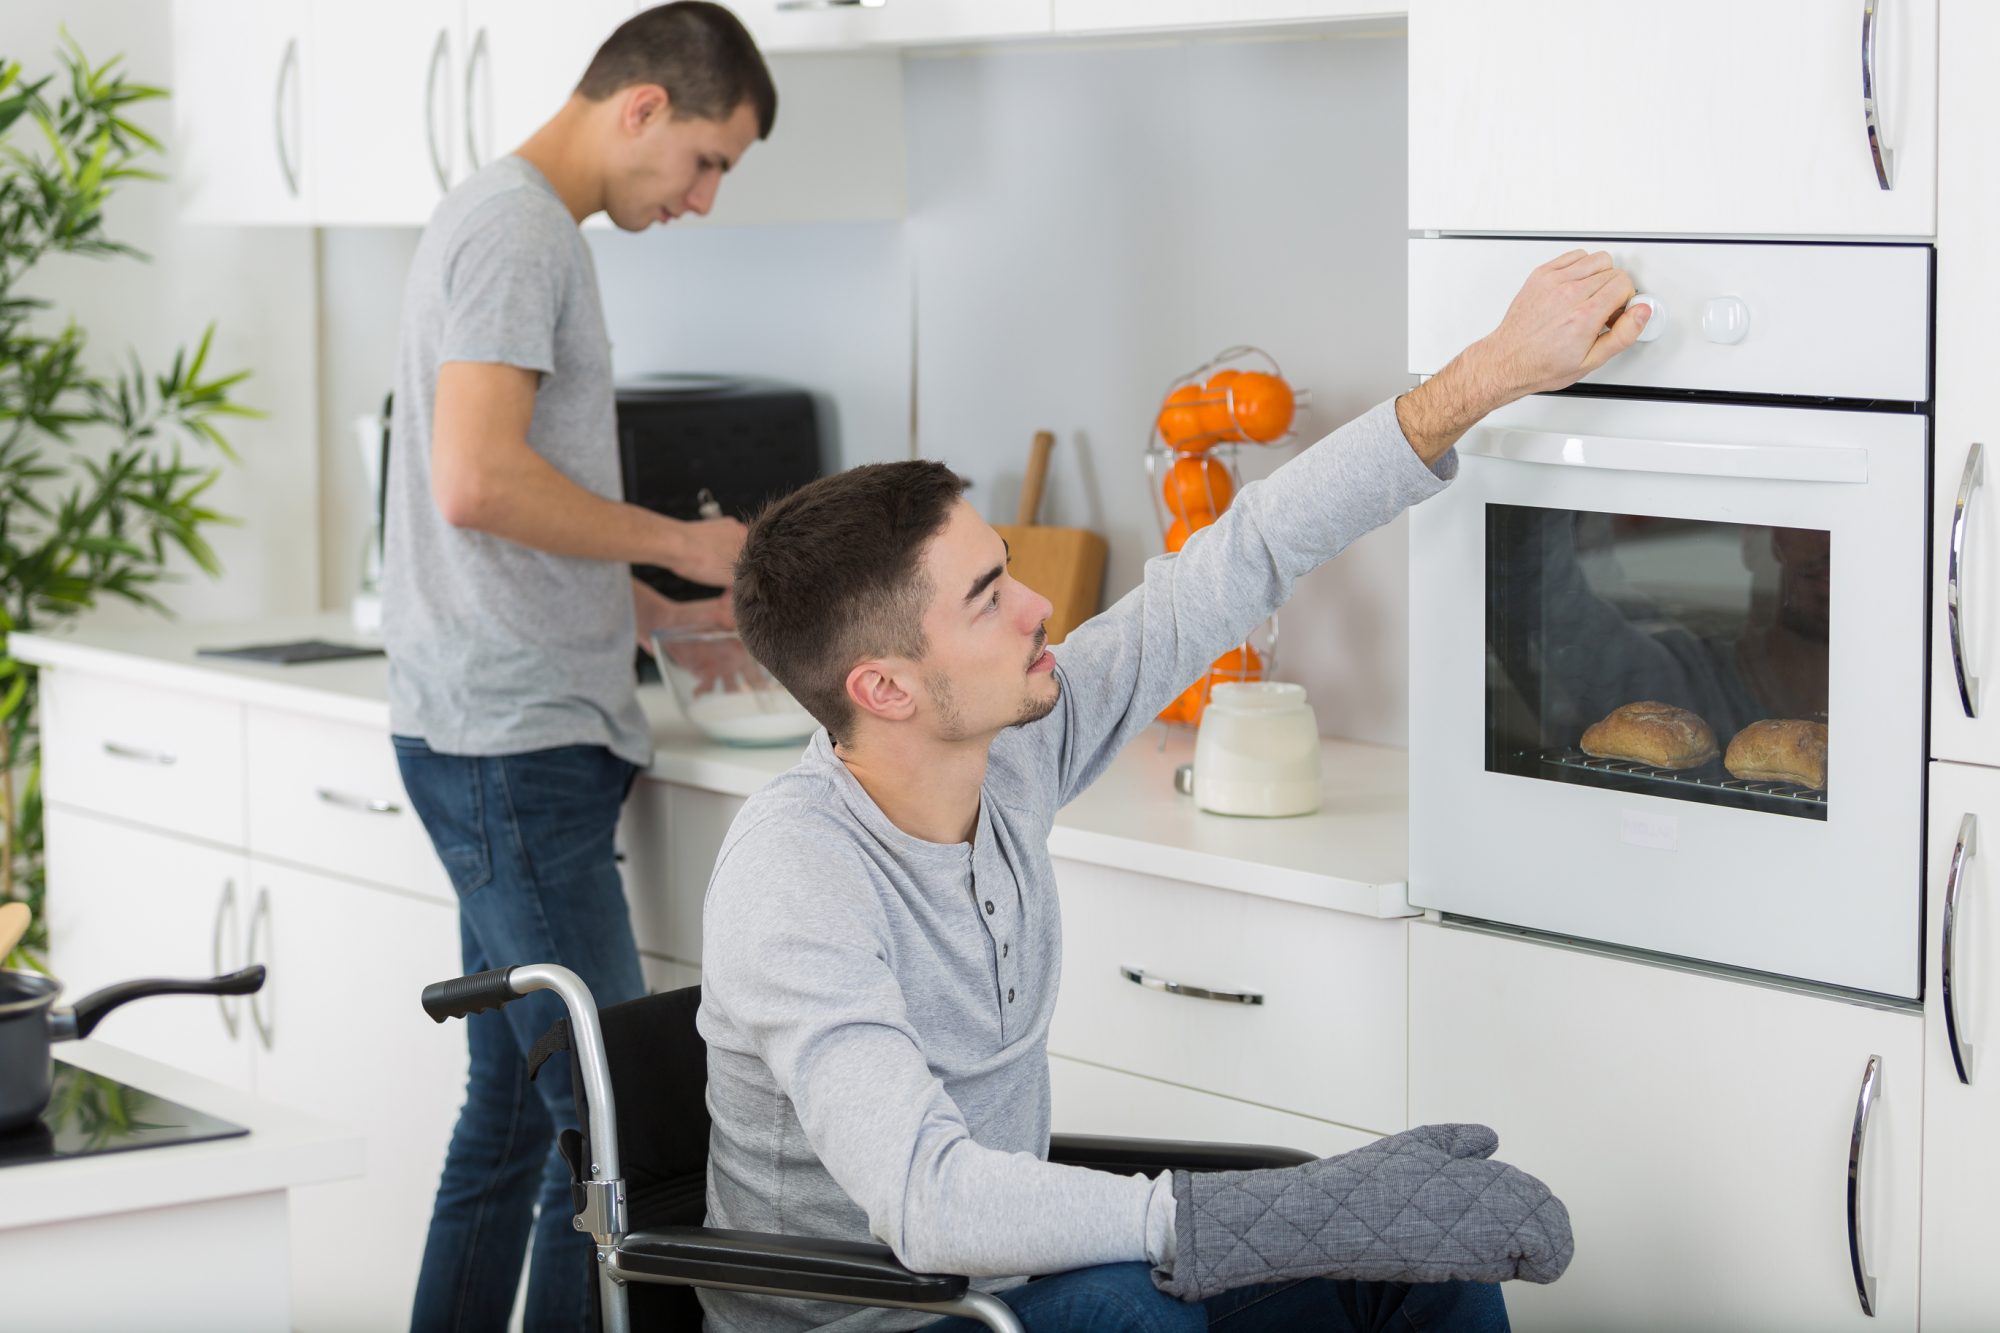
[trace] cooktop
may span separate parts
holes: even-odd
[[[241,1136],[249,1132],[246,1128],[110,1078],[55,1060],[51,1100],[38,1121],[18,1131],[0,1135],[0,1167]]]

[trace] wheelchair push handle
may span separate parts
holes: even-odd
[[[527,992],[515,988],[511,980],[515,967],[493,969],[429,984],[422,991],[422,1004],[425,1011],[435,1022],[442,1023],[451,1018],[464,1018],[481,1011],[497,1008]]]

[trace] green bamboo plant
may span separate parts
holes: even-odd
[[[36,263],[52,253],[144,261],[146,255],[104,233],[103,209],[112,192],[126,182],[163,179],[139,163],[164,153],[159,141],[129,119],[133,105],[164,97],[165,90],[128,81],[115,58],[95,67],[65,32],[57,72],[27,83],[18,64],[0,55],[0,730],[0,809],[6,840],[0,863],[0,901],[25,900],[37,923],[7,966],[43,967],[47,944],[35,670],[11,656],[10,634],[52,628],[111,597],[166,613],[154,590],[174,576],[168,565],[178,551],[211,577],[221,570],[203,529],[231,521],[206,506],[203,496],[221,474],[215,454],[235,460],[217,420],[259,415],[230,398],[248,371],[204,378],[214,326],[206,328],[193,352],[177,351],[167,372],[148,374],[134,353],[120,369],[104,373],[86,363],[86,333],[74,322],[22,289]]]

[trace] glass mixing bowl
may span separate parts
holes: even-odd
[[[652,651],[663,677],[670,684],[684,715],[703,735],[720,744],[751,747],[797,744],[811,735],[819,724],[749,653],[734,630],[657,630],[650,635]]]

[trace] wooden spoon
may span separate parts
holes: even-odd
[[[31,911],[27,904],[22,902],[9,902],[0,905],[0,965],[12,953],[31,923]]]

